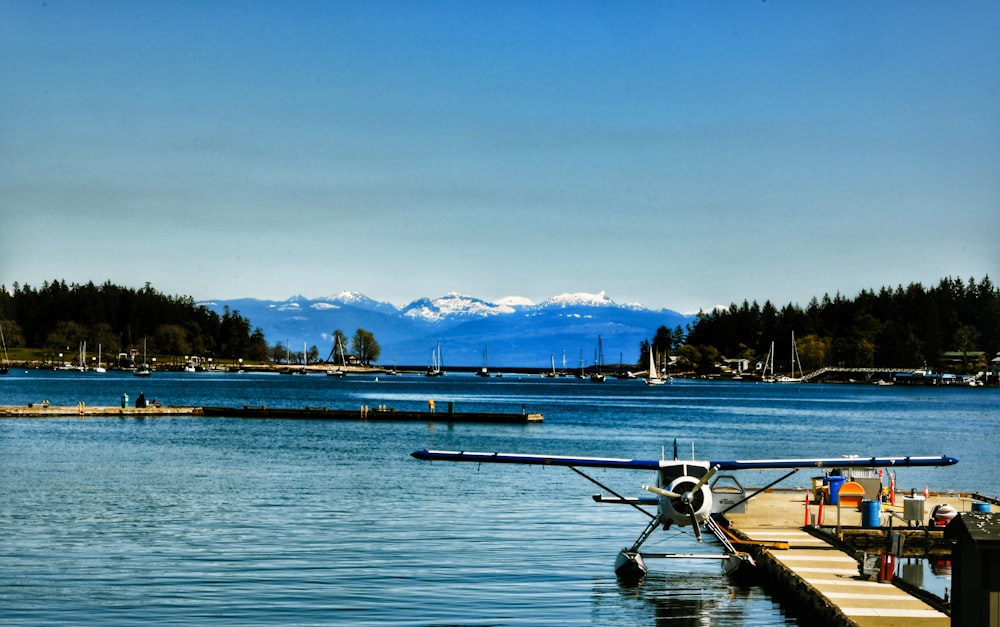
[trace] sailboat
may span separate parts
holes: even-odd
[[[303,363],[302,367],[297,370],[296,373],[302,375],[306,375],[309,373],[308,368],[308,360],[307,341],[303,341]]]
[[[551,365],[551,370],[542,375],[547,378],[554,378],[557,376],[554,359],[554,355],[550,355]]]
[[[488,345],[484,345],[483,362],[483,366],[476,372],[476,376],[485,377],[490,377],[488,366]]]
[[[137,368],[133,371],[134,376],[151,376],[151,368],[146,358],[146,340],[144,337],[143,363]]]
[[[595,360],[596,364],[596,371],[590,375],[591,382],[605,382],[606,378],[603,372],[603,349],[601,336],[599,336],[597,355]]]
[[[80,372],[84,372],[87,370],[86,359],[86,342],[84,341],[79,343],[79,353],[78,358],[79,362],[77,366],[72,369],[76,370]]]
[[[778,376],[774,381],[778,383],[799,383],[803,382],[803,374],[797,351],[794,332],[792,330],[791,339],[791,370],[789,375]],[[795,376],[796,372],[796,367],[798,367],[798,377]]]
[[[425,376],[434,377],[443,376],[444,372],[442,369],[441,354],[440,341],[437,345],[436,352],[432,350],[432,364],[425,373]]]
[[[652,349],[652,345],[649,348],[649,371],[648,376],[645,380],[646,385],[663,385],[667,380],[659,375],[657,371],[655,360]]]
[[[764,361],[761,377],[762,382],[770,383],[775,381],[774,362],[773,364],[774,356],[774,343],[772,340],[769,351]]]
[[[394,376],[399,375],[396,365],[396,356],[394,352],[393,365],[391,369],[384,372],[385,375]]]
[[[794,331],[792,332],[791,363],[791,371],[789,375],[777,375],[775,371],[774,360],[775,349],[773,340],[771,343],[770,349],[764,363],[762,374],[762,381],[770,383],[800,383],[804,380],[795,342]],[[798,377],[795,376],[797,367],[798,371]]]
[[[101,356],[102,352],[102,346],[103,345],[99,344],[99,351],[97,363],[97,366],[92,369],[96,373],[106,373],[106,369],[103,365]]]
[[[334,370],[329,370],[325,373],[330,376],[342,378],[346,377],[347,373],[345,369],[346,361],[341,340],[339,335],[336,335],[335,350],[339,352],[340,366]]]
[[[4,375],[8,374],[9,370],[9,364],[5,341],[2,330],[2,326],[0,326],[0,345],[2,345],[4,358],[3,363],[0,367],[0,375]]]
[[[629,370],[625,369],[623,357],[623,353],[620,352],[619,363],[618,369],[615,374],[615,379],[625,380],[629,380],[637,378],[636,374]]]

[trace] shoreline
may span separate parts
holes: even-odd
[[[839,385],[870,385],[890,387],[897,385],[909,387],[1000,387],[1000,376],[991,372],[984,372],[977,375],[954,375],[938,372],[927,376],[905,376],[884,378],[889,372],[904,374],[910,371],[900,368],[825,368],[819,376],[815,373],[802,379],[786,383],[776,382],[780,385],[820,383]],[[189,374],[246,373],[257,374],[304,375],[326,375],[339,371],[349,376],[423,376],[427,371],[427,367],[409,365],[389,368],[380,366],[339,366],[325,363],[313,365],[256,364],[242,365],[214,365],[208,368],[201,368]],[[670,375],[672,379],[727,382],[773,383],[756,374],[734,375],[730,373],[699,375],[693,372],[681,372]],[[551,378],[555,380],[575,380],[580,378],[575,373],[551,377],[549,369],[538,367],[516,367],[480,376],[486,379],[510,376]],[[53,366],[38,362],[8,363],[9,370],[36,370],[76,372],[77,368],[70,366]],[[455,366],[444,369],[444,373],[467,374],[480,374],[481,366]],[[183,366],[157,364],[151,372],[185,373]],[[629,377],[617,377],[609,371],[606,375],[608,380],[620,380],[642,381],[646,371],[636,371]],[[135,370],[128,368],[107,368],[108,373],[129,373]],[[861,376],[856,379],[852,374]]]

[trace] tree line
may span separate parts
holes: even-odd
[[[864,291],[850,299],[839,294],[812,299],[805,308],[790,303],[779,309],[768,300],[761,306],[756,300],[698,315],[688,329],[660,327],[652,341],[641,343],[639,364],[646,364],[650,345],[656,355],[676,355],[682,369],[703,372],[714,371],[722,358],[747,359],[753,364],[766,358],[773,341],[775,364],[790,364],[793,332],[800,365],[807,371],[829,366],[856,367],[921,367],[973,371],[986,368],[989,360],[1000,348],[1000,291],[986,275],[981,279],[943,278],[936,287],[926,288],[920,284]],[[193,301],[191,297],[166,296],[147,285],[139,289],[90,282],[81,286],[56,279],[37,288],[27,285],[0,286],[0,321],[8,348],[24,347],[72,354],[83,341],[91,348],[101,344],[108,354],[146,346],[151,353],[162,355],[193,355],[255,362],[287,360],[289,346],[268,346],[262,331],[237,312],[226,308],[221,315]],[[344,350],[349,350],[362,364],[370,364],[380,357],[380,347],[371,333],[359,328],[350,341],[340,329],[334,332]],[[318,361],[319,351],[313,346],[307,361]],[[340,356],[331,354],[328,360],[337,363]]]
[[[1000,349],[1000,290],[985,276],[981,279],[944,278],[937,286],[926,288],[920,284],[862,291],[854,298],[824,295],[821,299],[813,298],[805,308],[790,303],[779,309],[768,300],[762,305],[747,301],[707,313],[699,313],[676,353],[684,366],[702,372],[713,369],[722,357],[749,360],[752,365],[765,358],[774,342],[775,364],[791,364],[793,333],[801,366],[806,372],[827,366],[848,367],[924,367],[972,372],[987,368],[989,359]]]
[[[242,358],[253,361],[262,361],[267,358],[267,347],[263,332],[236,311],[225,309],[222,315],[194,302],[191,297],[168,296],[160,293],[147,284],[141,289],[125,288],[107,282],[99,286],[92,282],[82,285],[58,280],[44,283],[40,288],[14,283],[12,290],[0,285],[0,322],[8,348],[26,347],[56,352],[75,352],[82,341],[94,350],[101,345],[106,353],[123,352],[144,346],[150,353],[162,355],[196,355],[226,359]]]

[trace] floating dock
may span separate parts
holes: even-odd
[[[543,415],[538,413],[461,412],[447,411],[443,412],[427,411],[402,411],[384,407],[362,407],[356,410],[332,409],[325,407],[285,408],[277,408],[262,406],[244,406],[240,408],[218,407],[206,407],[200,408],[204,416],[249,418],[357,420],[374,421],[399,421],[444,422],[518,424],[537,423],[543,422]]]
[[[201,409],[194,407],[172,407],[162,406],[158,407],[151,405],[144,408],[112,406],[93,406],[80,403],[74,406],[55,406],[45,403],[22,406],[0,406],[0,418],[11,418],[15,417],[28,418],[90,417],[99,417],[186,416],[201,416]]]
[[[730,532],[743,539],[755,542],[788,543],[787,550],[750,545],[743,549],[752,553],[762,574],[780,600],[807,615],[817,624],[869,627],[949,627],[951,622],[946,601],[895,578],[879,581],[880,577],[863,575],[861,564],[850,546],[872,542],[872,536],[877,536],[876,545],[885,546],[889,527],[862,528],[862,514],[858,507],[826,505],[822,525],[813,525],[818,508],[815,504],[807,511],[803,491],[777,490],[756,495],[749,503],[745,513],[726,513],[725,518]],[[925,501],[927,515],[936,505],[947,503],[961,511],[967,511],[975,499],[950,493],[933,495]],[[911,528],[896,519],[891,530],[902,535],[911,534],[914,547],[919,538],[934,540],[943,538],[943,529]],[[933,549],[924,544],[919,551],[929,555]]]
[[[341,420],[464,423],[518,424],[541,423],[544,419],[541,413],[513,412],[467,412],[401,411],[383,406],[377,407],[366,406],[353,410],[322,407],[282,408],[259,406],[223,407],[196,407],[150,406],[143,408],[107,406],[91,406],[81,403],[75,406],[51,406],[45,403],[36,405],[0,407],[0,417],[45,418],[70,417],[145,417],[168,416],[221,417],[257,419],[294,419]]]

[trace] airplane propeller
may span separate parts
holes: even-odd
[[[690,489],[679,494],[673,491],[654,486],[646,485],[642,485],[643,489],[656,494],[672,499],[679,499],[682,505],[686,506],[687,511],[690,519],[690,523],[694,530],[695,535],[698,542],[702,541],[700,526],[694,505],[694,499],[701,489],[714,475],[719,470],[719,466],[712,466]]]
[[[695,485],[691,491],[692,493],[696,492],[711,479],[714,475],[719,469],[719,466],[712,466],[709,470]]]
[[[653,493],[671,498],[682,498],[682,495],[665,489],[654,486],[648,485],[641,485],[642,489],[646,490]]]

